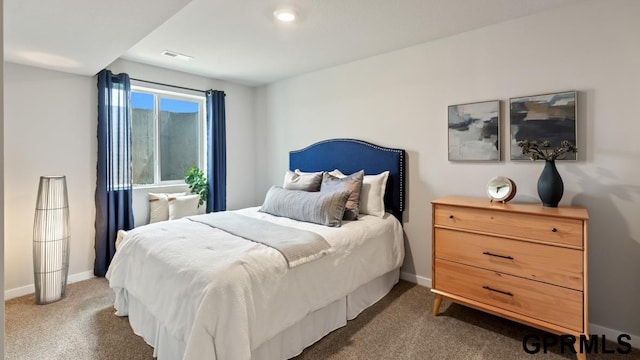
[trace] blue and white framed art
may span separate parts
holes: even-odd
[[[500,161],[500,100],[489,101],[454,105],[448,106],[448,161]]]
[[[510,160],[528,160],[530,155],[522,154],[522,149],[518,146],[518,142],[525,140],[541,143],[548,140],[551,148],[557,148],[564,139],[577,146],[577,91],[572,91],[562,92],[514,98],[510,98]],[[576,153],[567,153],[563,160],[576,160]]]

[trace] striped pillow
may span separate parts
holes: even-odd
[[[351,193],[349,190],[333,192],[311,192],[296,190],[289,190],[273,185],[266,195],[265,200],[259,211],[278,216],[290,218],[296,220],[308,222],[334,227],[340,227],[342,223],[346,203]]]

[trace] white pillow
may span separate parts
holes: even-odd
[[[168,197],[169,211],[169,220],[173,220],[183,218],[181,217],[196,215],[198,207],[200,196],[196,194],[197,195],[189,195],[173,197]]]
[[[360,213],[372,215],[379,217],[383,217],[385,213],[384,198],[389,171],[385,171],[376,175],[365,175],[363,181],[360,196],[360,200],[359,209]],[[341,178],[346,176],[336,168],[335,170],[328,174]]]
[[[296,174],[305,175],[320,174],[324,174],[324,171],[314,172],[304,172],[299,169],[295,169],[294,171]]]
[[[186,195],[186,192],[181,192],[179,193],[148,193],[149,205],[149,223],[153,223],[161,221],[165,221],[169,219],[169,209],[168,198],[182,196]]]

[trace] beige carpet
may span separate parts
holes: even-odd
[[[99,359],[152,359],[153,349],[145,343],[143,339],[133,334],[127,319],[115,316],[113,306],[114,294],[108,287],[108,281],[101,277],[68,285],[65,299],[46,305],[35,305],[35,296],[30,295],[5,301],[5,359],[84,359],[88,360]]]
[[[323,359],[471,359],[477,360],[524,359],[576,359],[573,354],[561,354],[560,346],[553,347],[545,354],[529,355],[522,350],[522,338],[529,333],[544,336],[544,332],[455,304],[443,302],[440,317],[431,316],[433,298],[428,289],[401,281],[387,296],[344,327],[333,332],[298,356],[296,360]],[[133,334],[126,318],[115,317],[112,305],[113,295],[105,279],[97,278],[68,285],[66,299],[47,305],[35,305],[33,295],[6,301],[6,359],[115,359],[152,359],[152,349],[139,337]],[[602,354],[601,346],[598,354],[588,355],[589,360],[612,359],[640,359],[640,350],[634,349],[631,354]],[[606,349],[615,351],[618,343],[608,342]]]

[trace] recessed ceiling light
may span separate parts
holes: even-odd
[[[274,17],[278,20],[282,22],[291,22],[295,20],[296,18],[296,14],[293,10],[287,9],[282,9],[274,11]]]
[[[192,60],[194,57],[187,55],[182,54],[172,51],[166,50],[161,53],[161,54],[165,56],[181,60],[186,61]]]

